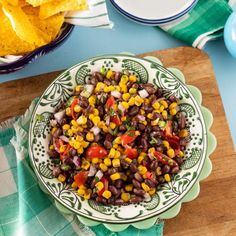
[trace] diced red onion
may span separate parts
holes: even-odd
[[[57,121],[55,119],[51,119],[50,121],[50,125],[53,127],[55,127],[57,125]]]
[[[165,100],[165,97],[161,97],[156,100],[157,101]]]
[[[56,138],[53,138],[53,145],[55,150],[59,153],[60,153],[60,151],[56,144]]]
[[[147,193],[145,193],[144,196],[144,200],[145,202],[149,202],[151,199],[150,195]]]
[[[54,117],[58,123],[60,123],[65,114],[65,110],[61,110],[63,111],[60,111],[54,114]]]
[[[105,122],[107,126],[110,124],[110,116],[106,116],[105,118]]]
[[[118,109],[121,111],[122,115],[123,115],[126,109],[124,107],[120,102],[118,105]]]
[[[86,84],[85,86],[84,84],[84,88],[80,94],[82,96],[88,98],[92,93],[94,89],[94,85],[90,84]]]
[[[96,167],[92,164],[91,163],[89,171],[88,176],[94,176],[95,175],[97,170],[96,171]]]
[[[137,115],[137,118],[141,121],[145,121],[146,119],[146,117],[142,115]]]
[[[101,131],[99,127],[95,126],[94,126],[89,130],[94,133],[95,136],[101,132],[99,131]]]
[[[78,156],[74,156],[73,158],[73,162],[77,168],[78,167],[81,166],[81,160]]]
[[[103,176],[103,172],[100,170],[98,170],[95,176],[96,179],[96,177],[100,180]]]
[[[140,97],[145,98],[149,96],[149,93],[144,89],[140,90],[138,92],[140,96]]]
[[[121,93],[119,91],[115,90],[116,91],[111,91],[111,95],[115,97],[116,98],[120,98],[121,97]]]
[[[63,135],[59,136],[59,138],[63,141],[67,143],[69,142],[69,138]]]

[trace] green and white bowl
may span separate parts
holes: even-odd
[[[29,137],[29,151],[32,164],[41,186],[54,198],[57,206],[65,213],[75,213],[81,222],[90,226],[102,223],[109,229],[116,231],[122,230],[129,226],[130,224],[138,228],[146,228],[151,226],[159,219],[166,219],[174,217],[178,214],[182,203],[190,201],[197,197],[199,193],[199,181],[207,177],[211,171],[211,163],[208,157],[216,147],[216,142],[215,137],[208,131],[213,121],[211,113],[200,104],[202,100],[200,91],[195,87],[186,85],[183,74],[178,70],[173,68],[165,69],[157,58],[149,57],[140,59],[133,56],[125,55],[106,55],[93,58],[80,63],[65,71],[52,82],[45,91],[39,100],[37,104],[31,119]],[[187,159],[182,166],[181,171],[175,176],[171,182],[162,186],[161,190],[148,202],[142,202],[138,204],[132,204],[124,206],[103,206],[91,200],[84,200],[75,193],[77,192],[69,186],[60,182],[52,176],[52,164],[47,154],[50,132],[49,116],[54,112],[57,105],[62,101],[66,101],[77,84],[84,84],[93,71],[97,71],[102,67],[118,71],[126,70],[138,76],[140,82],[147,83],[152,83],[166,90],[166,96],[174,95],[181,99],[180,109],[186,114],[188,128],[191,134],[191,139],[186,151],[186,155]]]

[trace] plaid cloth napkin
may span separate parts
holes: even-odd
[[[224,26],[229,16],[232,12],[231,6],[234,4],[235,0],[199,0],[197,4],[188,14],[177,20],[166,24],[160,27],[165,31],[179,40],[184,41],[188,44],[198,48],[202,49],[206,43],[210,40],[216,39],[223,36],[223,32]]]
[[[5,122],[0,125],[0,212],[0,236],[22,235],[27,236],[49,236],[47,235],[68,236],[76,235],[83,236],[148,236],[161,236],[163,229],[163,222],[145,230],[140,230],[131,226],[121,232],[115,233],[108,230],[102,225],[92,227],[88,227],[79,222],[75,215],[64,215],[55,207],[53,199],[48,195],[41,191],[36,177],[29,164],[29,157],[27,149],[28,143],[28,133],[30,117],[37,101],[36,98],[24,115],[18,118],[14,118]]]

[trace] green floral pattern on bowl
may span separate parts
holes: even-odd
[[[148,57],[144,59],[139,59],[135,57],[126,55],[108,55],[90,59],[74,66],[63,73],[51,83],[39,100],[32,117],[29,136],[29,151],[32,165],[44,189],[52,195],[56,201],[58,208],[67,213],[74,212],[82,222],[87,225],[95,225],[102,222],[108,228],[114,231],[118,231],[126,228],[131,224],[138,228],[145,228],[149,227],[155,223],[157,219],[165,219],[173,217],[179,212],[182,202],[192,201],[199,194],[199,181],[209,175],[211,171],[211,163],[208,157],[214,151],[216,144],[215,138],[209,131],[213,119],[211,113],[205,108],[201,106],[201,93],[195,87],[186,85],[183,74],[177,69],[169,68],[168,70],[163,67],[158,59],[152,57]],[[181,99],[180,109],[186,114],[188,128],[191,134],[190,142],[186,150],[187,159],[182,167],[182,170],[174,177],[172,181],[162,186],[160,191],[148,202],[142,202],[138,204],[132,204],[124,206],[103,206],[91,200],[85,201],[76,194],[76,191],[69,186],[60,182],[52,176],[51,171],[53,166],[49,159],[47,152],[50,128],[49,117],[54,111],[57,105],[62,101],[66,101],[72,92],[75,85],[86,83],[86,81],[93,72],[98,70],[102,67],[118,71],[128,71],[138,76],[140,82],[144,83],[149,82],[166,90],[166,96],[174,95]]]

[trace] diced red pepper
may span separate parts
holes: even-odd
[[[87,158],[91,159],[96,157],[98,158],[102,158],[106,156],[108,155],[106,154],[108,154],[106,149],[101,146],[90,146],[86,151],[86,156],[85,154],[86,158]]]
[[[113,96],[110,96],[107,100],[106,105],[105,106],[107,111],[115,105],[115,100]]]
[[[174,135],[171,137],[166,137],[166,139],[169,143],[172,148],[176,150],[179,149],[180,149],[179,137]]]
[[[131,130],[120,136],[121,138],[121,144],[124,146],[132,142],[137,138],[140,133],[139,131]]]
[[[59,139],[55,139],[53,144],[55,145],[55,150],[58,152],[60,152],[60,147],[65,144],[64,143],[61,139],[57,138]]]
[[[173,166],[178,166],[178,163],[174,160],[164,154],[157,151],[156,152],[155,150],[154,155],[157,159],[159,161],[163,164],[165,165],[169,165],[175,167]]]
[[[79,186],[84,185],[87,179],[88,173],[88,171],[80,171],[79,173],[74,176],[74,181],[76,182],[77,186]]]
[[[116,116],[112,116],[110,119],[110,121],[116,124],[116,125],[120,125],[121,123],[121,121],[118,115],[114,115]]]
[[[65,159],[66,156],[69,152],[71,148],[70,144],[67,144],[65,151],[62,153],[61,152],[60,158],[61,160]]]
[[[139,154],[138,153],[137,149],[133,148],[129,148],[125,149],[125,152],[124,153],[128,158],[133,159],[137,158]]]
[[[168,137],[172,137],[172,121],[168,120],[164,131],[164,135]]]
[[[76,114],[74,110],[74,108],[78,103],[79,105],[79,99],[77,98],[75,98],[71,104],[71,114],[73,119],[76,120],[77,119]]]

